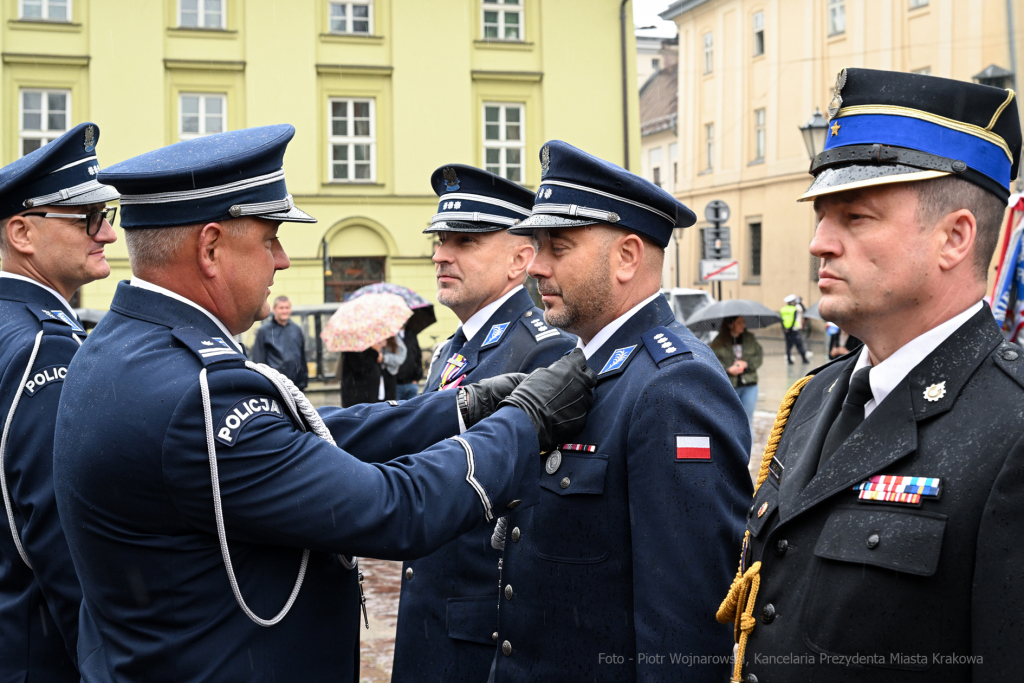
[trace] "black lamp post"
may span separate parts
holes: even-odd
[[[817,107],[814,113],[809,121],[799,128],[802,134],[806,150],[811,160],[824,149],[828,128],[828,122]]]

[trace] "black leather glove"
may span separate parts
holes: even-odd
[[[512,406],[522,409],[529,416],[537,431],[541,452],[546,452],[576,436],[586,425],[588,411],[593,402],[593,389],[597,380],[596,374],[588,367],[582,350],[576,349],[549,366],[535,371],[519,384],[508,397],[499,402],[499,407]]]
[[[512,392],[528,375],[524,373],[507,373],[482,380],[466,386],[459,389],[458,404],[464,423],[467,428],[471,427],[483,419],[493,414],[498,408],[500,401],[509,396]]]

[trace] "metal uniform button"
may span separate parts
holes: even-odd
[[[528,317],[532,317],[533,313],[532,311],[528,311],[525,313],[525,317],[530,318]]]
[[[511,600],[513,596],[513,589],[510,584],[506,584],[504,591],[504,594],[507,600]]]
[[[550,453],[545,464],[545,470],[549,475],[553,475],[559,468],[562,461],[562,456],[559,450],[556,449]]]
[[[491,637],[492,639],[492,641],[497,642],[498,638],[498,632],[493,632]]]
[[[788,549],[788,541],[785,539],[780,539],[776,542],[774,550],[776,555],[780,557],[784,556]]]
[[[509,641],[505,640],[502,644],[502,651],[505,656],[509,656],[512,651],[512,647]]]
[[[518,542],[521,537],[521,533],[519,528],[515,527],[512,532],[511,535],[513,542]]]
[[[1003,351],[1001,355],[1004,360],[1008,361],[1012,361],[1016,360],[1019,356],[1017,352],[1011,349]]]
[[[507,509],[511,510],[516,508],[517,507],[521,504],[521,500],[516,500],[511,501],[507,505]]]
[[[753,674],[748,674],[746,678],[746,683],[758,683],[758,681],[757,677]]]
[[[563,489],[567,489],[570,485],[570,480],[567,476],[560,481],[560,487]]]
[[[875,549],[879,545],[880,541],[878,534],[871,534],[866,541],[866,545],[868,549]]]
[[[405,572],[405,576],[407,580],[411,580],[414,576],[414,572],[412,568],[410,567],[408,568],[407,568]]]
[[[772,603],[766,603],[762,609],[761,618],[764,623],[769,624],[773,621],[776,615],[776,611]]]

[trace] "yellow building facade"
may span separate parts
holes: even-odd
[[[844,67],[910,71],[969,81],[991,65],[998,67],[993,73],[1018,72],[1024,63],[1024,4],[1002,0],[678,0],[661,15],[678,25],[678,123],[679,169],[671,189],[679,199],[694,209],[701,221],[679,239],[679,273],[675,273],[674,245],[669,247],[665,277],[667,286],[701,287],[699,272],[704,207],[712,200],[724,200],[730,208],[732,258],[739,260],[740,280],[722,283],[724,298],[751,298],[779,308],[785,295],[798,294],[808,303],[818,300],[817,264],[807,250],[814,231],[813,207],[796,201],[812,180],[807,172],[810,161],[800,129],[817,109],[826,113],[837,74]],[[1012,76],[1003,76],[1000,85],[1012,88]]]
[[[273,290],[300,305],[335,300],[349,289],[380,279],[409,287],[435,302],[431,237],[421,233],[438,207],[428,179],[435,168],[449,162],[485,167],[534,189],[540,181],[538,150],[547,139],[559,138],[619,164],[625,163],[623,78],[626,82],[632,167],[640,162],[635,50],[631,12],[622,13],[620,0],[81,0],[0,0],[0,160],[4,165],[82,121],[92,120],[101,126],[100,159],[104,166],[197,135],[286,121],[297,129],[284,160],[288,186],[298,205],[319,219],[316,225],[283,224],[280,237],[293,265],[278,275]],[[78,304],[85,308],[106,309],[118,281],[131,276],[123,240],[107,248],[112,277],[83,287]],[[436,306],[438,322],[420,335],[424,347],[453,333],[458,321],[446,308]],[[620,43],[624,27],[627,44],[624,70]]]

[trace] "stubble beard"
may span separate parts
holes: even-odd
[[[542,282],[539,290],[543,293],[560,295],[562,299],[562,307],[559,311],[545,310],[544,317],[546,323],[578,336],[581,330],[594,320],[602,317],[611,305],[612,291],[609,272],[599,272],[591,270],[590,277],[577,283],[570,288],[558,290],[545,289]]]

